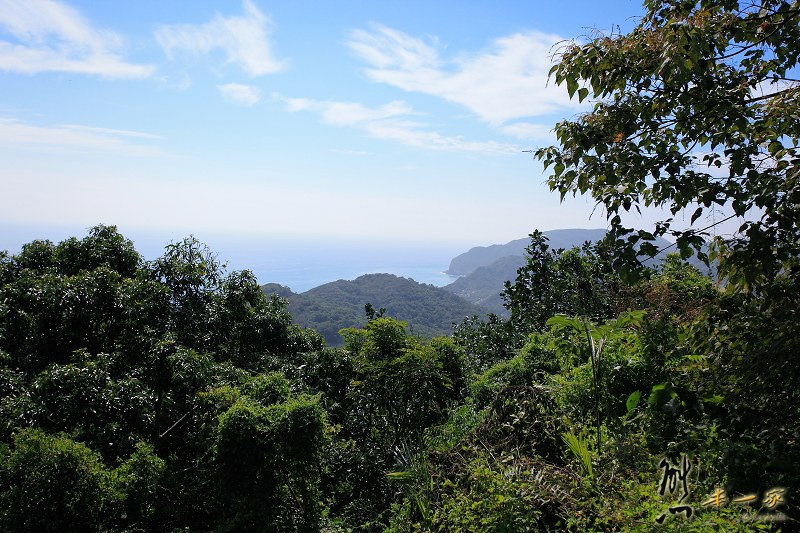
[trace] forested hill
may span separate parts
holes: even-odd
[[[479,267],[469,274],[459,278],[454,282],[443,288],[448,291],[486,309],[490,312],[505,318],[509,317],[509,312],[503,305],[501,294],[504,282],[516,280],[517,270],[526,264],[526,258],[521,254],[505,256],[487,265]]]
[[[342,327],[361,327],[366,323],[365,304],[370,303],[376,309],[385,308],[387,315],[408,322],[410,332],[425,337],[452,334],[452,324],[460,322],[467,316],[486,314],[486,310],[442,289],[426,284],[421,284],[409,279],[388,274],[366,274],[351,281],[340,280],[322,285],[300,294],[294,293],[288,288],[277,284],[268,284],[261,287],[266,294],[275,293],[289,301],[289,311],[295,322],[303,326],[312,328],[322,335],[329,345],[342,345],[342,339],[338,332]]]

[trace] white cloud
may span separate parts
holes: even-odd
[[[408,118],[417,114],[406,102],[394,101],[377,108],[370,108],[358,103],[350,102],[323,101],[298,98],[284,98],[289,112],[306,111],[317,112],[321,117],[322,121],[330,125],[355,127],[364,131],[374,138],[394,141],[412,147],[449,151],[496,153],[516,153],[520,151],[519,147],[511,144],[492,141],[469,141],[460,136],[447,136],[427,130],[425,124]]]
[[[248,85],[232,83],[222,85],[218,85],[217,88],[225,100],[229,102],[245,106],[252,106],[258,102],[261,98],[261,92],[257,87]]]
[[[75,125],[40,126],[24,123],[12,118],[0,118],[0,147],[8,147],[50,151],[67,150],[71,152],[110,153],[138,156],[147,155],[165,155],[159,148],[141,142],[142,139],[158,139],[158,136],[141,132]]]
[[[393,140],[412,147],[451,151],[501,153],[518,153],[520,148],[511,144],[492,141],[469,141],[460,136],[445,136],[438,133],[422,130],[423,125],[415,122],[403,120],[393,120],[389,121],[376,121],[365,124],[364,129],[373,136],[380,139]]]
[[[499,125],[510,120],[545,115],[579,107],[576,101],[571,101],[563,87],[547,82],[552,56],[558,43],[564,40],[557,35],[534,31],[514,34],[494,40],[489,48],[477,54],[459,56],[447,61],[440,56],[438,44],[435,40],[430,44],[397,30],[376,24],[369,30],[352,31],[348,46],[369,65],[365,71],[370,79],[409,91],[430,94],[464,106],[488,124]]]
[[[116,52],[122,47],[122,38],[114,32],[94,28],[76,9],[53,0],[0,0],[0,29],[15,39],[14,41],[0,40],[0,70],[28,74],[50,71],[86,74],[110,78],[142,78],[150,76],[155,70],[154,66],[127,62]]]
[[[527,140],[544,141],[550,143],[554,143],[556,138],[552,125],[548,125],[526,122],[516,122],[514,123],[501,126],[500,130],[505,133],[523,140]]]
[[[297,98],[287,98],[286,101],[289,111],[293,112],[303,110],[319,112],[324,122],[334,125],[351,126],[413,114],[413,110],[406,102],[394,101],[377,108],[369,108],[358,103],[350,102],[325,101]]]
[[[228,63],[236,64],[252,77],[278,72],[283,69],[285,63],[274,58],[268,38],[268,31],[270,27],[270,18],[261,12],[251,0],[243,1],[244,15],[224,17],[218,14],[209,22],[197,25],[187,24],[162,25],[155,32],[156,39],[169,58],[173,58],[176,51],[185,51],[195,54],[207,54],[215,50],[221,50],[226,53]]]

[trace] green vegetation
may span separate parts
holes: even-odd
[[[506,284],[516,279],[519,269],[527,264],[524,255],[530,254],[529,246],[532,235],[528,238],[512,241],[504,245],[494,245],[487,247],[477,247],[453,259],[450,270],[463,273],[457,280],[443,288],[501,318],[508,318],[510,312],[502,294]],[[571,229],[540,232],[548,241],[548,248],[555,250],[567,250],[603,240],[608,233],[604,230],[591,230]],[[665,252],[653,259],[646,259],[643,264],[660,268],[668,255]],[[714,271],[694,256],[686,260],[703,272]],[[670,249],[670,243],[664,239],[659,238],[654,241],[661,249]]]
[[[42,240],[26,244],[18,255],[0,259],[0,383],[3,393],[0,402],[0,526],[3,530],[64,531],[169,529],[189,526],[193,529],[241,529],[250,524],[279,524],[282,529],[306,528],[318,523],[319,452],[325,441],[325,415],[316,398],[299,392],[266,393],[280,379],[264,374],[295,354],[321,348],[320,336],[294,325],[280,300],[266,298],[249,272],[223,273],[212,254],[193,238],[169,245],[164,255],[151,263],[143,262],[130,243],[111,227],[97,226],[84,240],[70,239],[56,245]],[[257,487],[261,506],[247,505]]]
[[[508,318],[509,312],[504,306],[501,294],[504,283],[515,279],[518,269],[525,265],[526,261],[523,256],[524,250],[518,255],[506,256],[496,260],[488,265],[479,267],[470,273],[459,278],[452,283],[444,287],[444,289],[480,306],[490,312],[504,318]]]
[[[504,295],[512,315],[508,320],[464,321],[456,336],[423,340],[408,334],[405,324],[369,307],[364,328],[343,328],[344,348],[323,348],[320,336],[291,324],[281,299],[267,298],[247,273],[224,274],[206,249],[191,239],[169,246],[164,257],[146,264],[113,228],[97,227],[83,240],[71,239],[56,245],[36,241],[2,262],[2,421],[0,519],[5,530],[157,530],[440,530],[495,531],[618,529],[648,530],[670,500],[658,498],[658,459],[687,453],[700,473],[689,479],[697,498],[719,486],[754,491],[764,483],[790,487],[797,481],[792,440],[765,447],[764,426],[744,419],[750,384],[732,379],[730,365],[747,366],[742,359],[719,362],[691,351],[694,330],[728,297],[695,269],[671,255],[660,272],[648,271],[636,285],[628,285],[605,268],[597,247],[551,252],[544,237],[535,233],[526,266]],[[741,517],[727,511],[701,510],[692,527],[741,528]],[[561,289],[561,300],[536,292],[546,281]],[[610,319],[624,303],[643,309]],[[476,342],[486,331],[495,335],[496,344]],[[66,331],[56,326],[63,321],[81,329]],[[577,316],[545,318],[556,310]],[[75,302],[97,302],[89,309]],[[194,315],[207,326],[197,329]],[[787,385],[762,383],[778,390]]]
[[[562,193],[588,192],[607,208],[613,232],[604,242],[554,251],[544,234],[533,232],[520,270],[501,295],[509,316],[464,319],[452,337],[422,338],[360,296],[348,304],[366,310],[364,321],[341,330],[343,347],[326,347],[320,334],[293,324],[284,298],[266,295],[249,272],[225,272],[208,249],[192,238],[168,245],[163,256],[147,263],[114,227],[97,226],[83,239],[29,242],[17,255],[0,254],[0,529],[10,531],[652,531],[663,518],[665,531],[739,531],[795,529],[800,513],[794,493],[800,486],[800,365],[800,305],[797,126],[799,89],[795,86],[753,97],[757,83],[789,77],[800,56],[800,4],[768,1],[755,5],[709,1],[647,3],[648,13],[632,34],[599,38],[567,49],[554,73],[573,95],[603,98],[590,113],[557,127],[562,146],[539,152],[553,170],[551,185]],[[697,229],[672,230],[666,221],[653,234],[628,232],[617,213],[639,203],[700,208],[729,201],[738,213],[757,206],[762,216],[744,223],[744,237],[712,244],[721,277],[715,282],[681,259],[691,247],[704,251]],[[655,251],[643,241],[674,230],[679,253],[668,256],[659,270],[646,268],[634,258]],[[728,156],[729,176],[715,177],[689,165],[693,143]],[[708,497],[725,491],[719,507]],[[732,501],[753,494],[754,504]]]
[[[288,308],[294,320],[302,326],[313,329],[322,335],[328,345],[333,346],[342,345],[343,340],[338,331],[344,328],[363,327],[366,321],[364,313],[365,304],[370,304],[377,308],[384,308],[387,314],[407,322],[409,328],[413,333],[427,338],[451,334],[453,324],[461,322],[465,317],[486,313],[484,309],[442,289],[389,274],[366,274],[351,281],[341,280],[325,284],[296,295],[287,288],[276,284],[263,285],[265,294],[276,294],[288,300]]]

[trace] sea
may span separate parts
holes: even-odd
[[[209,231],[198,231],[191,235],[206,244],[215,253],[218,261],[225,264],[227,272],[246,269],[253,272],[260,284],[275,283],[289,287],[293,292],[300,293],[329,282],[340,280],[352,280],[364,274],[386,273],[409,278],[415,281],[440,287],[453,282],[457,277],[444,274],[452,258],[472,247],[466,242],[435,242],[425,239],[389,239],[300,236],[250,235],[233,234]],[[88,233],[85,227],[34,224],[0,223],[0,249],[12,254],[18,253],[24,244],[37,239],[45,239],[57,242],[72,236],[82,238]],[[189,232],[156,230],[120,227],[119,231],[133,242],[138,252],[148,261],[163,255],[165,245],[189,236]]]

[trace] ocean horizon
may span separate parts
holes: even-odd
[[[458,277],[445,274],[451,259],[472,247],[464,243],[421,242],[346,238],[301,237],[225,234],[206,231],[192,232],[192,236],[207,245],[221,263],[226,263],[226,271],[251,270],[260,284],[277,283],[299,293],[327,283],[339,280],[352,280],[364,274],[383,273],[392,274],[439,287],[452,283]],[[23,245],[36,239],[49,240],[55,243],[70,237],[82,238],[88,234],[88,227],[8,224],[0,224],[0,251],[4,250],[13,255],[19,253]],[[152,260],[162,255],[166,245],[187,237],[191,233],[171,232],[123,228],[119,227],[120,233],[134,242],[137,251],[147,260]]]

